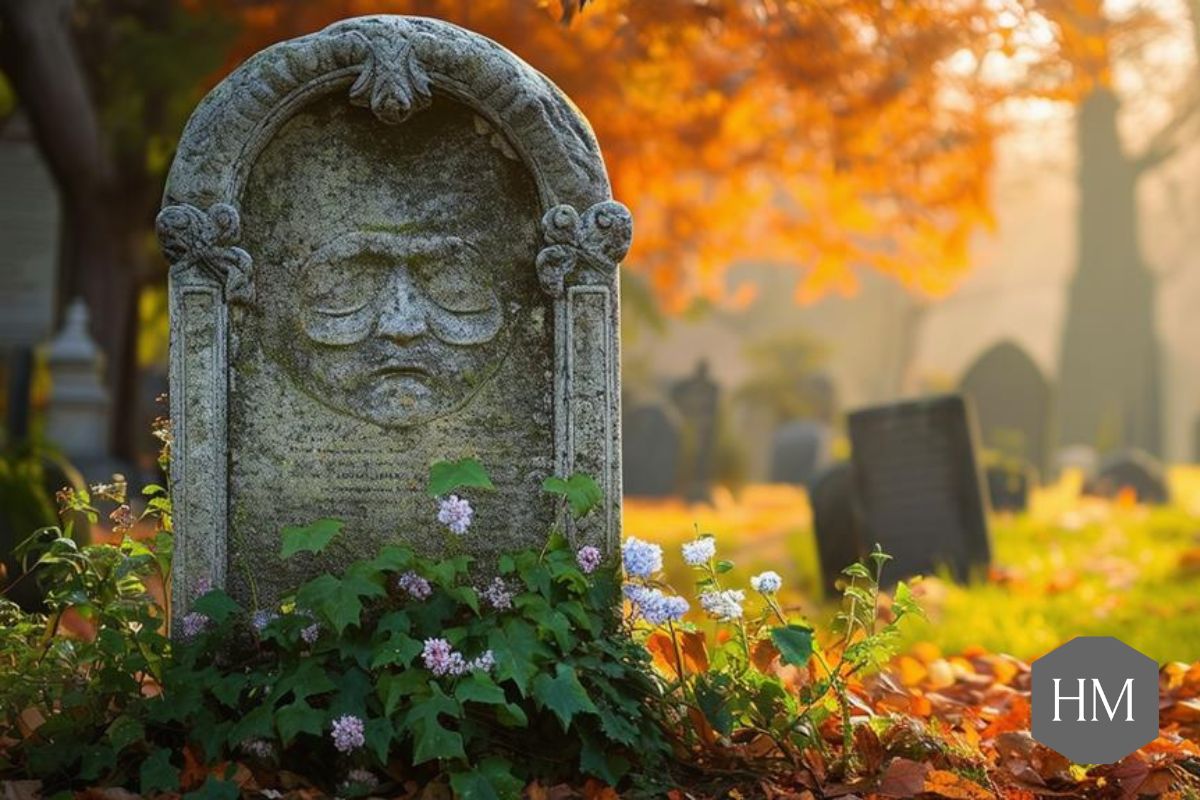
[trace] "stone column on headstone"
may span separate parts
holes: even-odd
[[[75,299],[68,308],[63,328],[47,347],[46,360],[51,380],[51,391],[47,411],[46,438],[72,462],[83,468],[103,462],[109,457],[108,440],[110,400],[102,379],[103,355],[88,331],[89,315],[87,307],[82,299]]]

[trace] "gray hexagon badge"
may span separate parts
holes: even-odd
[[[1159,730],[1158,666],[1155,661],[1113,637],[1077,637],[1032,663],[1032,737],[1077,763],[1094,764],[1115,762],[1156,738]]]

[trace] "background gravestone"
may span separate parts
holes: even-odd
[[[397,539],[433,555],[444,550],[447,533],[434,522],[436,506],[424,491],[430,463],[474,455],[487,467],[499,491],[472,495],[476,520],[461,546],[488,564],[501,552],[542,542],[558,510],[539,490],[545,476],[587,472],[604,490],[605,505],[570,535],[611,552],[619,540],[621,484],[616,270],[630,243],[631,219],[611,193],[594,136],[574,106],[542,76],[492,41],[435,19],[382,16],[345,20],[318,33],[272,46],[238,68],[204,99],[184,130],[157,224],[171,271],[171,412],[176,439],[172,473],[176,504],[175,614],[183,613],[206,581],[266,602],[308,574],[342,565]],[[348,530],[318,562],[278,561],[280,528],[326,516],[343,519]]]
[[[628,496],[663,497],[669,496],[677,492],[681,443],[678,430],[664,409],[656,405],[642,405],[624,412],[622,430],[624,494]]]
[[[863,507],[867,545],[878,543],[895,559],[887,565],[892,580],[916,574],[931,574],[946,566],[957,580],[965,580],[974,568],[985,567],[990,563],[990,546],[981,471],[976,458],[976,438],[968,404],[961,395],[947,395],[870,408],[851,413],[848,418],[856,483]]]
[[[1095,474],[1087,479],[1082,490],[1086,494],[1114,499],[1124,489],[1133,490],[1139,503],[1160,505],[1168,503],[1170,494],[1163,464],[1143,450],[1129,449],[1108,456],[1101,462]]]
[[[861,508],[857,496],[853,466],[848,462],[841,462],[824,470],[815,477],[809,488],[809,496],[823,586],[827,597],[837,595],[836,583],[843,569],[866,555],[863,536]]]
[[[1030,465],[1011,458],[1000,462],[989,464],[985,467],[985,477],[991,508],[996,511],[1010,511],[1019,512],[1028,509],[1030,491],[1036,483],[1036,470]]]
[[[1037,365],[1025,351],[1013,342],[1002,342],[989,349],[967,370],[959,390],[971,399],[977,417],[982,446],[1002,451],[1007,456],[1027,461],[1044,471],[1047,467],[1051,410],[1051,389]]]
[[[796,420],[781,426],[773,435],[769,478],[771,482],[805,485],[812,481],[818,471],[830,465],[833,434],[829,426],[821,422],[813,420]]]
[[[0,373],[5,376],[7,411],[5,429],[11,438],[20,439],[27,433],[29,396],[32,370],[32,349],[53,332],[60,217],[57,190],[48,169],[39,154],[24,114],[17,110],[0,127],[0,304]]]
[[[700,360],[692,375],[674,385],[671,390],[671,398],[679,413],[682,424],[685,459],[681,469],[684,499],[693,502],[710,502],[716,452],[717,418],[719,395],[719,386],[711,379],[707,360]]]

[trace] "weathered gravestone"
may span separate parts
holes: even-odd
[[[903,402],[853,412],[848,418],[857,488],[863,507],[867,543],[879,543],[893,558],[887,572],[893,580],[916,574],[930,574],[946,567],[956,579],[965,580],[975,568],[986,567],[990,561],[990,546],[982,474],[976,458],[976,438],[968,404],[962,396],[948,395]]]
[[[827,424],[813,420],[797,420],[788,423],[779,428],[773,435],[769,478],[772,483],[808,484],[816,475],[818,471],[828,466],[831,461],[833,433]]]
[[[622,436],[623,455],[622,460],[624,494],[628,496],[663,497],[674,494],[678,487],[679,462],[681,445],[679,432],[665,410],[655,405],[642,405],[624,413]]]
[[[477,494],[475,523],[461,545],[488,564],[501,552],[543,542],[558,506],[539,494],[540,483],[551,474],[589,473],[604,490],[605,504],[573,538],[612,550],[619,540],[620,468],[617,268],[631,241],[628,210],[614,201],[590,126],[558,88],[511,53],[482,36],[432,19],[379,16],[345,20],[320,32],[267,48],[238,68],[204,99],[184,130],[158,219],[159,238],[171,266],[171,408],[175,437],[172,471],[177,517],[175,608],[178,615],[209,581],[265,603],[302,578],[401,540],[426,553],[440,553],[446,540],[425,487],[430,463],[474,455],[487,467],[499,491]],[[326,516],[343,519],[348,530],[320,560],[298,565],[278,560],[280,528]]]
[[[1112,454],[1101,462],[1095,474],[1087,479],[1082,489],[1085,494],[1115,499],[1123,490],[1131,490],[1139,503],[1161,505],[1169,502],[1170,492],[1163,466],[1158,460],[1144,451],[1136,449],[1129,449]]]
[[[1007,456],[1027,461],[1044,470],[1048,465],[1049,427],[1051,416],[1051,387],[1032,358],[1015,343],[1006,341],[991,347],[968,369],[959,389],[970,398],[976,413],[982,445],[1001,451]]]
[[[808,489],[823,586],[828,597],[837,592],[836,584],[842,570],[866,555],[862,526],[862,513],[856,490],[853,466],[848,462],[841,462],[824,470],[815,477]]]
[[[32,348],[50,335],[53,329],[60,213],[58,195],[52,176],[39,154],[25,115],[19,109],[0,124],[0,298],[0,359],[7,392],[7,418],[4,422],[7,434],[16,440],[27,435],[29,396],[32,372]]]
[[[682,490],[685,499],[692,502],[710,502],[716,452],[717,416],[719,397],[719,386],[710,378],[708,361],[703,359],[698,362],[692,375],[676,383],[671,390],[671,397],[680,415],[684,440],[684,461],[681,468]]]

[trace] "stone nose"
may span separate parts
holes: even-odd
[[[425,305],[420,292],[407,276],[399,275],[388,288],[377,326],[377,335],[399,342],[406,342],[425,334],[428,329]]]

